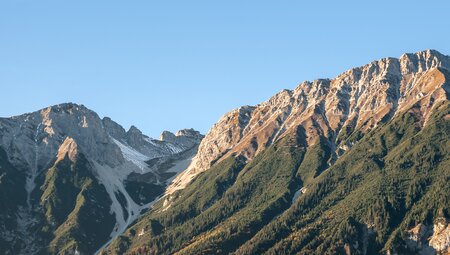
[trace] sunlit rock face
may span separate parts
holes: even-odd
[[[419,224],[413,228],[408,231],[409,235],[406,241],[407,246],[410,250],[419,254],[445,254],[450,253],[450,225],[447,219],[443,218],[438,218],[433,225],[428,226],[424,224]]]
[[[400,113],[413,108],[425,126],[431,109],[439,102],[448,98],[450,91],[449,79],[450,75],[450,58],[432,49],[414,54],[405,54],[398,58],[385,58],[360,67],[351,69],[332,79],[321,79],[310,82],[303,82],[293,90],[284,90],[275,95],[267,101],[255,106],[243,106],[224,115],[210,130],[200,145],[199,152],[186,172],[179,176],[170,188],[169,192],[182,188],[197,174],[208,169],[212,165],[231,155],[242,155],[250,160],[270,145],[289,134],[297,131],[299,126],[303,128],[308,146],[314,145],[319,137],[327,137],[335,159],[351,147],[355,141],[347,138],[358,132],[366,133]]]

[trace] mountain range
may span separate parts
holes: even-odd
[[[158,140],[150,138],[133,126],[127,131],[108,117],[102,119],[94,112],[81,105],[68,103],[49,107],[29,114],[0,119],[0,134],[1,177],[0,182],[2,210],[0,214],[1,224],[0,250],[2,254],[72,254],[78,252],[85,254],[92,254],[104,243],[121,233],[160,195],[171,178],[188,165],[196,151],[203,135],[191,129],[181,130],[175,134],[165,131]]]
[[[164,131],[159,139],[151,139],[133,125],[128,131],[109,118],[102,118],[82,105],[69,103],[53,106],[31,113],[0,119],[0,225],[0,253],[5,254],[371,254],[450,254],[450,57],[432,49],[395,58],[386,58],[346,71],[335,78],[303,82],[292,90],[283,90],[257,106],[244,106],[226,113],[204,136],[192,129],[179,130],[176,134]]]

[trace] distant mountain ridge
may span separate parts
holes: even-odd
[[[146,162],[157,158],[163,163],[172,160],[172,164],[190,158],[195,152],[202,137],[198,132],[190,129],[181,131],[169,141],[151,139],[133,126],[127,131],[108,117],[101,119],[96,113],[81,105],[67,103],[49,107],[32,113],[0,119],[0,147],[7,156],[7,161],[16,169],[10,173],[25,184],[10,188],[9,192],[22,194],[22,198],[17,198],[16,204],[10,205],[12,211],[17,211],[18,215],[8,215],[3,231],[11,233],[3,241],[9,245],[0,245],[0,251],[4,254],[21,254],[48,253],[47,246],[51,242],[53,249],[71,253],[77,250],[83,253],[93,253],[109,236],[118,234],[139,215],[141,211],[163,191],[169,177],[176,173],[169,170],[160,173],[158,168],[152,167]],[[88,244],[85,238],[74,236],[72,228],[67,226],[70,213],[75,213],[76,201],[88,179],[90,183],[96,183],[93,188],[94,195],[84,198],[93,202],[101,198],[105,207],[91,212],[109,218],[110,223],[98,226],[100,234],[95,232],[83,234],[98,239]],[[80,173],[72,171],[78,167],[84,169],[85,177],[76,178]],[[74,244],[59,243],[60,238],[69,238]],[[65,225],[66,233],[55,233]],[[62,183],[74,186],[67,191]],[[27,241],[12,237],[27,236]],[[145,194],[138,194],[137,190],[146,190]],[[66,207],[64,212],[58,210],[62,207]],[[56,232],[52,234],[46,232],[52,230]],[[83,232],[82,226],[76,229]],[[107,209],[109,200],[111,208]],[[139,179],[135,176],[146,176]],[[28,234],[35,232],[39,233],[35,235]]]
[[[240,254],[450,254],[450,57],[431,49],[395,58],[386,58],[349,70],[334,78],[301,83],[294,90],[283,90],[261,104],[241,107],[225,114],[205,136],[192,129],[184,129],[174,133],[163,131],[159,139],[150,138],[133,126],[126,130],[108,117],[102,119],[94,112],[81,105],[69,103],[52,106],[38,111],[0,120],[0,254],[9,254]]]

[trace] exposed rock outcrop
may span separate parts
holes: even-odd
[[[438,218],[432,226],[428,226],[424,224],[419,224],[407,232],[410,234],[406,242],[407,246],[412,252],[416,252],[420,254],[445,254],[450,253],[450,225],[448,221],[444,218]]]
[[[101,218],[115,217],[114,229],[107,237],[103,231],[88,233],[94,236],[102,232],[101,240],[121,234],[157,196],[162,193],[169,178],[185,169],[196,152],[202,137],[196,130],[183,130],[178,132],[173,141],[165,141],[149,138],[133,125],[128,131],[108,117],[102,119],[94,112],[84,106],[71,103],[66,103],[45,108],[38,111],[8,118],[0,118],[0,147],[5,151],[9,161],[25,178],[23,187],[15,187],[19,191],[27,194],[26,201],[16,216],[17,233],[28,238],[26,243],[16,245],[20,254],[34,254],[40,251],[44,252],[48,243],[43,242],[41,237],[31,234],[41,221],[39,215],[47,212],[41,212],[44,203],[54,204],[44,199],[39,199],[38,193],[42,192],[43,182],[49,187],[46,196],[60,187],[66,186],[74,192],[77,188],[79,174],[75,169],[83,166],[87,177],[95,179],[96,191],[89,196],[90,202],[95,203],[98,198],[107,205],[95,212],[106,215],[95,215]],[[76,204],[75,197],[58,197],[57,200],[69,204]],[[66,172],[63,177],[56,177],[57,168],[68,167],[72,169]],[[87,250],[97,249],[96,243],[89,243]],[[135,195],[144,188],[148,194]],[[155,160],[160,163],[149,165],[148,160]],[[50,221],[51,227],[58,227],[54,221]],[[72,193],[68,192],[60,194],[68,195]],[[162,164],[165,169],[159,169]],[[77,241],[82,242],[82,236]],[[67,183],[72,181],[77,183]]]
[[[208,169],[211,165],[233,155],[244,155],[249,161],[261,151],[290,133],[295,131],[298,126],[302,126],[306,134],[306,142],[310,146],[317,142],[318,137],[323,136],[328,138],[330,148],[333,152],[330,164],[353,145],[355,138],[350,139],[352,134],[366,133],[401,112],[413,109],[421,118],[425,126],[430,111],[437,102],[447,99],[450,92],[450,58],[432,49],[414,54],[405,54],[398,58],[385,58],[345,72],[334,79],[321,79],[311,82],[303,82],[293,90],[283,90],[265,102],[255,106],[244,106],[225,114],[210,130],[200,145],[199,152],[187,170],[175,180],[168,193],[184,187],[197,174]]]
[[[143,134],[137,127],[133,126],[127,131],[121,126],[106,116],[103,120],[103,124],[109,135],[118,141],[131,147],[149,158],[149,159],[169,156],[178,153],[188,150],[198,145],[203,138],[203,136],[199,132],[192,129],[186,129],[178,131],[176,135],[168,131],[163,132],[159,140],[151,138]]]
[[[68,137],[67,137],[60,147],[57,154],[57,161],[59,161],[63,160],[66,156],[73,162],[75,162],[77,154],[78,154],[77,148],[77,144],[76,143],[72,138]]]

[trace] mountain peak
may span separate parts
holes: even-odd
[[[82,104],[79,104],[71,102],[66,102],[62,103],[50,106],[51,108],[68,109],[87,109],[87,107]]]
[[[194,128],[191,128],[187,129],[182,129],[176,132],[175,136],[180,137],[180,136],[189,137],[197,139],[199,139],[203,138],[203,136],[200,132],[193,129]]]
[[[60,200],[75,205],[77,197],[75,190],[84,190],[78,195],[84,195],[87,188],[89,196],[83,206],[89,205],[89,209],[83,211],[87,213],[100,209],[93,214],[107,220],[89,224],[102,225],[103,230],[82,233],[86,236],[91,235],[88,242],[83,236],[81,243],[88,243],[87,248],[71,247],[70,254],[77,254],[76,249],[87,249],[80,254],[94,254],[95,246],[109,238],[120,234],[165,188],[167,179],[172,175],[184,170],[196,152],[202,137],[199,132],[192,129],[180,130],[171,142],[153,140],[145,135],[135,126],[131,126],[128,131],[108,117],[101,118],[94,112],[83,105],[71,103],[65,103],[47,107],[37,111],[9,118],[0,118],[0,152],[4,150],[7,161],[19,169],[24,186],[23,193],[25,206],[17,220],[21,225],[14,234],[27,237],[29,241],[21,252],[14,252],[10,254],[33,254],[35,236],[28,235],[39,217],[34,215],[35,204],[42,208],[51,205],[56,211],[65,206],[50,200],[48,196],[56,197]],[[49,222],[49,229],[55,230],[62,222],[71,220],[66,215],[59,219],[53,215],[43,221]],[[34,199],[32,195],[38,186],[46,198]],[[1,238],[0,243],[4,243],[4,231],[0,223]],[[2,171],[4,162],[0,162],[0,174],[3,180],[4,175]],[[136,192],[127,190],[130,185],[136,187]],[[60,195],[54,186],[62,187]],[[102,202],[101,208],[92,207]],[[37,244],[37,249],[47,249]],[[96,243],[90,241],[101,237]],[[0,244],[0,253],[4,254],[2,247]],[[107,223],[111,229],[104,228]],[[77,216],[79,211],[73,209]],[[65,227],[72,224],[65,223]]]
[[[96,113],[88,108],[82,104],[78,104],[69,102],[67,103],[63,103],[50,106],[40,110],[40,112],[45,111],[50,111],[57,114],[65,113],[66,114],[95,114],[96,116]]]
[[[445,57],[447,56],[443,54],[437,50],[431,49],[428,49],[424,50],[412,53],[405,53],[401,55],[399,59],[403,58],[405,56],[416,56],[433,57],[437,57],[442,58],[440,57]]]
[[[231,155],[241,155],[250,160],[267,147],[289,134],[295,133],[300,125],[304,130],[304,136],[306,146],[312,146],[318,142],[319,137],[325,137],[329,140],[330,146],[337,156],[340,146],[348,146],[346,139],[354,132],[367,132],[381,123],[390,119],[398,113],[416,106],[425,124],[431,110],[436,103],[446,99],[447,95],[445,81],[445,75],[436,70],[450,70],[450,57],[442,54],[435,50],[426,50],[411,54],[405,54],[399,58],[384,58],[344,72],[333,79],[320,79],[310,82],[303,82],[293,90],[284,89],[266,101],[253,107],[241,107],[226,114],[212,127],[200,145],[199,151],[189,168],[189,172],[194,174],[205,170]]]
[[[175,139],[176,136],[172,132],[165,130],[161,133],[160,138],[160,140],[163,141],[170,141],[174,139]]]
[[[137,128],[136,126],[132,125],[127,132],[127,133],[132,134],[142,134],[142,131]]]
[[[176,134],[173,133],[169,131],[163,131],[161,135],[160,136],[160,141],[168,142],[169,143],[186,148],[191,148],[198,145],[203,138],[204,136],[197,131],[191,128],[192,129],[183,129],[176,132]]]

